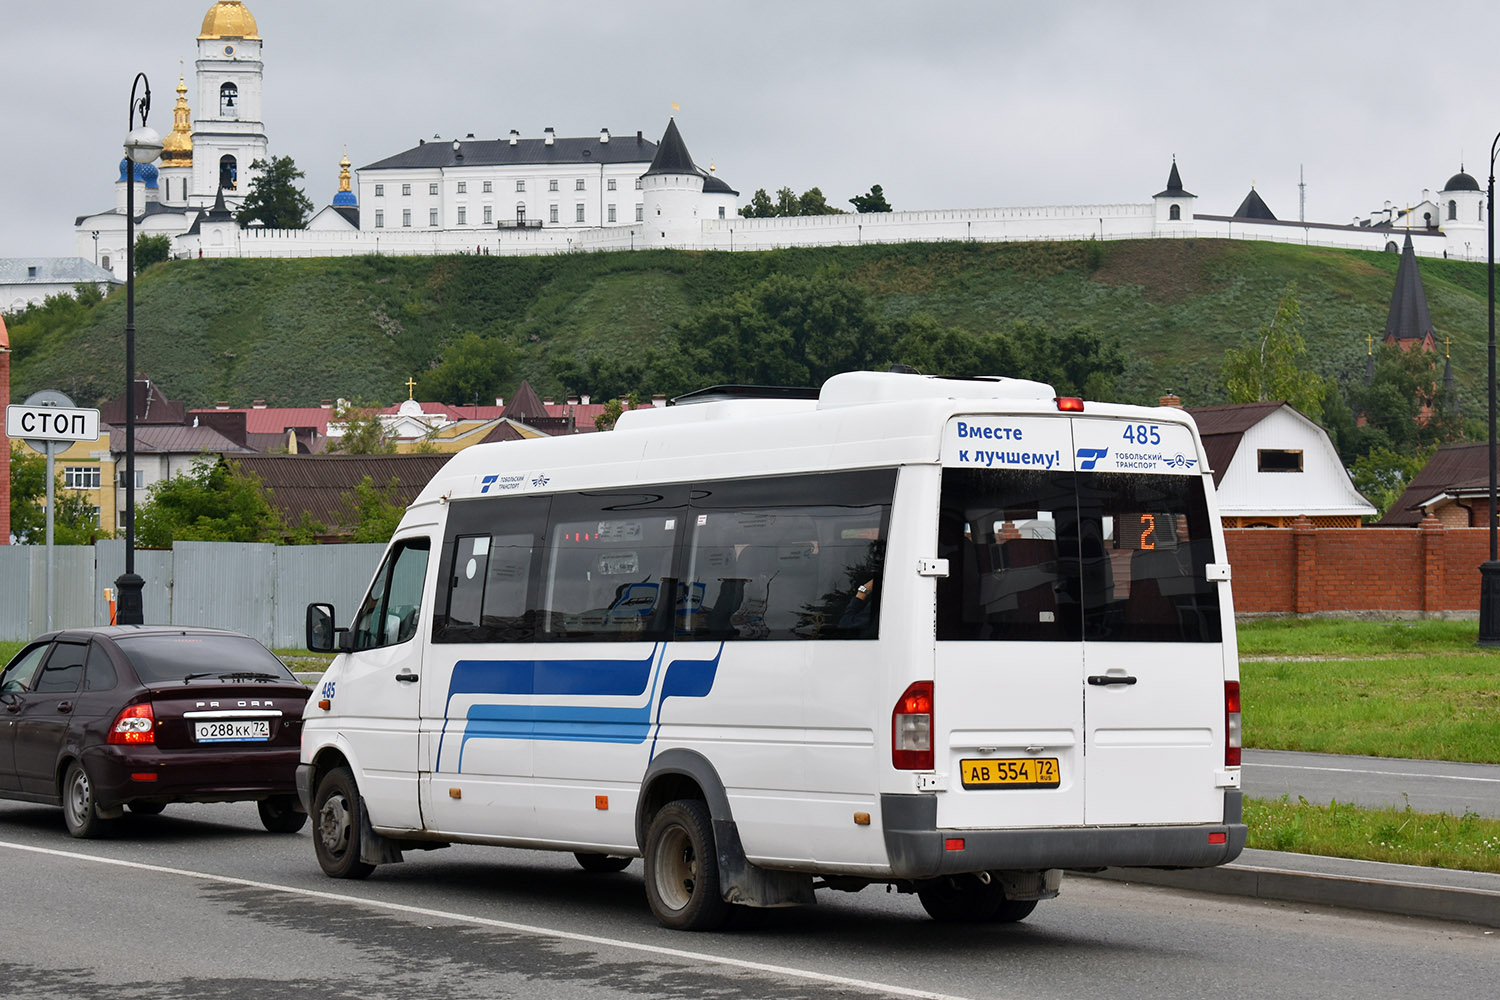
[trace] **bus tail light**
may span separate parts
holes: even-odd
[[[893,708],[892,721],[893,730],[892,761],[895,769],[912,770],[930,770],[934,768],[933,735],[933,683],[929,681],[912,682]]]
[[[128,705],[116,717],[109,731],[107,739],[107,744],[128,745],[154,744],[154,712],[150,702]]]
[[[1240,682],[1236,681],[1225,681],[1226,728],[1225,749],[1225,766],[1241,766],[1242,731]]]

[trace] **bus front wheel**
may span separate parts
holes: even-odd
[[[326,774],[318,786],[313,805],[315,852],[320,865],[326,874],[334,878],[363,879],[374,870],[374,866],[360,860],[362,817],[363,806],[353,774],[347,767],[337,767]]]

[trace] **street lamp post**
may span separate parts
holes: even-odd
[[[1497,471],[1496,446],[1496,349],[1495,326],[1495,232],[1494,213],[1495,191],[1495,163],[1500,147],[1500,133],[1492,144],[1488,185],[1488,349],[1488,511],[1489,559],[1481,565],[1481,585],[1478,644],[1482,646],[1500,646],[1500,552],[1497,548]]]
[[[161,153],[164,145],[160,135],[146,124],[150,106],[149,82],[144,73],[138,73],[132,85],[127,126],[128,132],[124,145],[127,162],[126,248],[127,292],[125,336],[126,346],[126,425],[125,526],[125,571],[116,581],[117,594],[116,619],[117,624],[144,624],[143,596],[144,579],[135,572],[134,548],[135,424],[134,388],[135,380],[134,277],[134,188],[137,165],[152,163]],[[136,87],[144,83],[144,94],[137,100]],[[140,118],[140,127],[134,126],[137,112]]]
[[[98,252],[98,247],[99,231],[94,229],[91,233],[94,245],[94,262],[97,267],[99,261]]]

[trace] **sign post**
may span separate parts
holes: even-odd
[[[99,410],[75,408],[71,399],[62,393],[54,390],[43,390],[28,397],[24,404],[7,405],[6,431],[7,437],[23,439],[26,445],[46,457],[46,499],[45,522],[46,565],[45,586],[46,627],[49,632],[53,629],[53,597],[55,485],[55,457],[77,441],[98,440],[100,435]]]

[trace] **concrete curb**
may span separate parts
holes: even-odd
[[[1117,867],[1096,873],[1079,873],[1110,880],[1272,900],[1335,906],[1384,913],[1464,922],[1500,928],[1500,875],[1274,853],[1253,852],[1257,857],[1217,868],[1168,871]]]

